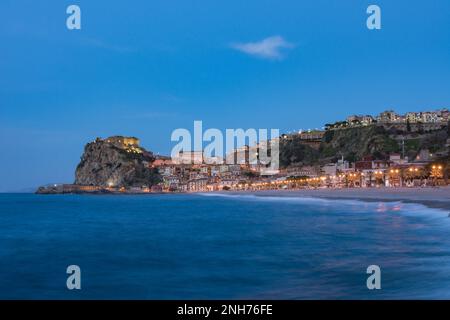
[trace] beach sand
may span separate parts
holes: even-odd
[[[442,209],[450,211],[450,186],[444,187],[408,188],[356,188],[334,189],[313,189],[291,190],[275,190],[253,191],[235,191],[225,192],[228,194],[251,194],[257,196],[297,197],[314,197],[330,199],[350,199],[366,201],[379,201],[383,202],[390,201],[401,201],[407,203],[419,203],[429,207]]]

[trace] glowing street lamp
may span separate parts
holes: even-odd
[[[441,165],[435,164],[437,165],[432,165],[431,176],[434,178],[442,178],[443,176],[443,166]]]
[[[397,180],[397,178],[399,182],[399,186],[402,186],[403,184],[403,180],[402,178],[403,174],[402,170],[398,169],[390,169],[389,172],[390,180]]]

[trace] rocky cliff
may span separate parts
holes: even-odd
[[[155,158],[152,153],[139,146],[139,140],[131,137],[126,137],[116,136],[105,139],[101,139],[97,138],[94,142],[88,143],[85,147],[81,160],[76,169],[75,178],[75,185],[81,185],[111,187],[134,187],[151,186],[159,182],[160,177],[156,170],[150,167]]]
[[[440,130],[436,130],[428,132],[418,132],[414,133],[389,130],[379,126],[368,126],[336,130],[328,130],[325,134],[318,148],[313,148],[301,140],[299,135],[291,135],[286,139],[281,140],[280,145],[280,163],[282,167],[302,165],[324,164],[330,162],[334,162],[342,156],[347,160],[352,162],[360,159],[366,155],[371,155],[376,159],[385,159],[392,153],[398,153],[402,151],[402,144],[404,140],[405,155],[412,159],[416,157],[420,150],[428,149],[431,153],[445,157],[450,154],[446,139],[450,139],[450,131],[448,127]]]

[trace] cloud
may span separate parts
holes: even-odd
[[[102,49],[119,53],[131,53],[136,51],[135,49],[130,47],[117,45],[108,43],[99,39],[91,38],[85,38],[82,40],[84,44],[89,46]]]
[[[282,51],[284,49],[294,48],[293,44],[287,41],[281,36],[272,36],[257,42],[237,43],[231,44],[232,48],[252,56],[256,56],[262,58],[275,60],[283,58]]]

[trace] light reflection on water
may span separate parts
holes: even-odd
[[[445,212],[418,205],[395,202],[363,202],[350,200],[336,201],[323,199],[284,197],[178,195],[158,196],[66,196],[0,195],[0,298],[71,298],[194,299],[258,298],[285,299],[305,299],[450,298],[450,221]],[[69,292],[65,287],[66,276],[65,269],[70,264],[78,264],[82,268],[83,288],[80,292]],[[366,287],[366,267],[372,264],[380,265],[382,272],[382,291],[369,291]]]

